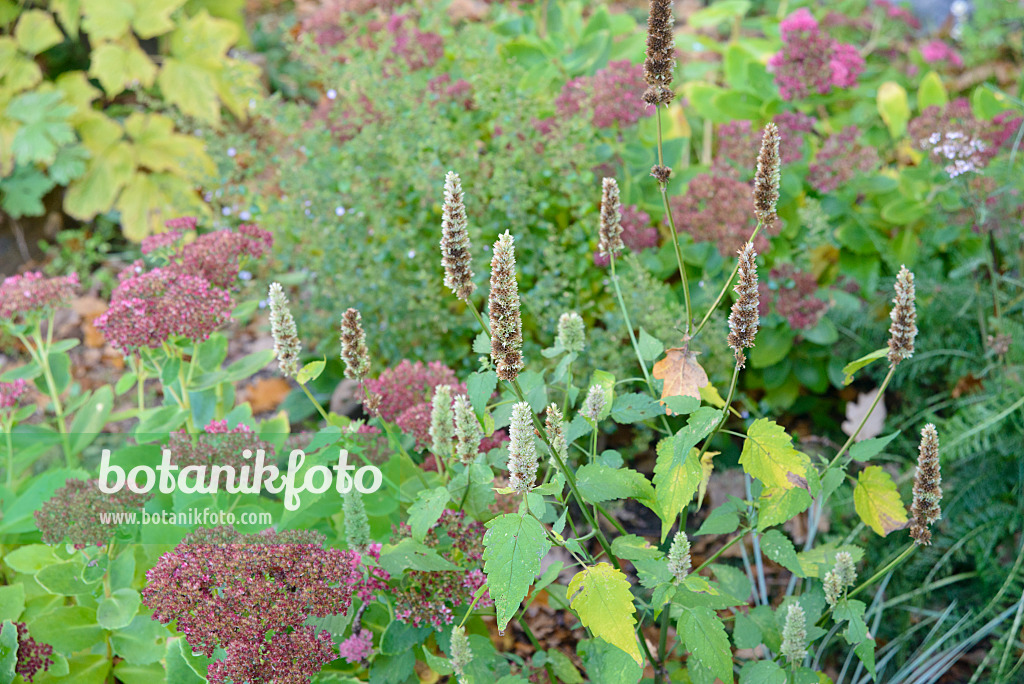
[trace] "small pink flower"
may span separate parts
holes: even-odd
[[[27,391],[27,382],[23,379],[19,379],[10,383],[4,382],[0,382],[0,409],[6,409],[15,408],[19,403],[20,399]]]
[[[946,62],[956,68],[962,68],[964,65],[963,59],[957,51],[944,42],[939,40],[933,40],[921,47],[921,55],[927,63]]]
[[[364,628],[357,634],[353,634],[339,645],[339,654],[342,659],[351,664],[357,664],[368,659],[373,652],[373,648],[372,639],[373,635],[371,631]]]

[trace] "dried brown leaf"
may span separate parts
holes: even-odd
[[[690,396],[700,401],[700,388],[707,386],[710,382],[704,368],[697,362],[695,352],[689,351],[688,347],[679,347],[666,350],[666,356],[654,364],[653,371],[653,377],[665,381],[660,404],[665,405],[665,398],[673,396]],[[673,411],[666,407],[666,414],[674,415]]]

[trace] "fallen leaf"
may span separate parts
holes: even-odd
[[[846,420],[841,425],[842,432],[849,436],[857,429],[874,400],[878,392],[877,388],[868,392],[860,394],[856,400],[848,402],[846,406]],[[875,437],[881,434],[887,414],[883,397],[879,402],[856,438],[857,442]]]
[[[660,403],[664,406],[666,397],[679,396],[688,396],[700,400],[700,388],[707,386],[709,382],[708,376],[696,359],[696,354],[685,347],[667,349],[665,357],[653,365],[653,377],[664,381],[662,395]],[[673,411],[666,406],[666,414],[674,415]]]
[[[291,391],[291,384],[283,378],[278,377],[260,378],[246,387],[243,396],[243,401],[248,401],[254,414],[258,414],[274,410],[280,405]]]
[[[952,391],[952,398],[958,398],[964,395],[972,394],[983,390],[983,381],[975,376],[971,373],[960,378]]]

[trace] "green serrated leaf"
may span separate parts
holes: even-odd
[[[770,530],[761,537],[761,549],[766,557],[789,570],[799,577],[803,576],[803,571],[793,544],[780,530]]]
[[[662,521],[662,542],[666,538],[679,513],[691,502],[701,482],[702,472],[695,445],[711,432],[722,416],[719,410],[703,406],[690,415],[686,426],[677,432],[673,438],[659,441],[653,480],[657,504],[657,512]]]
[[[693,658],[710,671],[713,676],[725,681],[732,680],[732,652],[724,625],[714,610],[706,607],[697,607],[684,610],[679,623],[679,629],[683,642]]]
[[[540,570],[540,564],[551,545],[540,523],[530,515],[504,514],[485,523],[488,529],[484,537],[484,571],[487,577],[487,586],[496,608],[498,629],[504,630],[528,592]]]
[[[63,41],[63,35],[53,19],[50,13],[37,9],[33,9],[23,12],[14,31],[15,39],[22,50],[29,55],[36,55],[58,44]]]
[[[884,536],[895,530],[903,529],[908,523],[907,514],[895,484],[889,474],[879,466],[869,466],[859,473],[857,484],[854,490],[854,499],[855,509],[863,522],[878,534]]]
[[[442,486],[436,488],[419,492],[418,499],[409,507],[409,524],[412,530],[412,537],[418,541],[423,541],[427,532],[438,521],[451,497],[446,487]]]
[[[757,529],[761,533],[770,527],[786,522],[805,510],[811,505],[812,499],[809,492],[801,488],[786,489],[778,487],[766,487],[762,492],[758,505],[759,512]]]
[[[140,86],[147,88],[153,86],[157,73],[157,68],[135,40],[129,36],[116,43],[103,43],[92,51],[89,75],[98,80],[109,99],[129,88]]]
[[[767,486],[791,489],[795,487],[808,489],[807,470],[810,466],[810,459],[804,454],[793,449],[791,436],[780,426],[773,421],[763,418],[755,421],[749,427],[739,461],[747,473],[758,479]]]
[[[644,661],[637,643],[634,631],[635,619],[635,609],[629,582],[622,572],[605,563],[600,563],[594,566],[586,568],[575,575],[568,586],[567,594],[570,598],[570,607],[576,612],[584,626],[591,630],[594,635],[621,649],[631,656],[636,663],[642,665]]]
[[[614,468],[597,463],[581,465],[576,474],[578,488],[583,498],[590,503],[600,503],[608,500],[632,498],[653,506],[654,491],[650,483],[644,475],[628,468]]]
[[[871,459],[884,449],[888,444],[901,433],[898,431],[886,436],[873,438],[860,441],[856,443],[849,449],[851,459],[863,462]]]
[[[640,328],[638,344],[642,358],[646,361],[652,361],[656,359],[661,355],[665,348],[663,343],[649,334],[646,330]]]

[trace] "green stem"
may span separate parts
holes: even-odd
[[[52,402],[57,425],[61,440],[67,469],[73,467],[71,446],[66,424],[63,408],[49,361],[49,342],[44,342],[41,332],[37,329],[33,334],[33,340],[36,345],[35,349],[21,336],[22,343],[29,349],[30,355],[35,356],[37,361],[43,372],[47,387],[48,395]],[[51,321],[47,340],[51,339],[53,325]]]
[[[718,296],[692,334],[691,339],[695,338],[705,326],[713,313],[720,304],[729,288],[738,271],[739,265],[738,259],[735,264],[732,272],[719,293]],[[752,243],[762,226],[760,220],[747,242]]]
[[[883,395],[886,388],[894,374],[896,366],[894,363],[890,368],[877,392],[873,401],[855,431],[851,434],[846,442],[841,448],[834,458],[828,464],[826,471],[833,467],[852,444],[870,417]]]
[[[570,399],[570,393],[573,386],[572,381],[573,378],[572,373],[572,361],[567,366],[566,388],[563,406],[563,417],[568,414],[569,403]]]
[[[525,634],[533,647],[535,652],[539,652],[543,650],[540,644],[532,632],[523,616],[521,616],[519,620],[519,624]],[[559,681],[556,677],[553,667],[550,661],[546,661],[546,671],[549,678],[549,682],[553,684]]]
[[[917,546],[916,542],[911,542],[905,550],[891,562],[884,567],[867,580],[848,593],[848,597],[851,598],[876,581],[880,579],[893,570],[909,557]]]
[[[726,551],[741,540],[750,531],[749,529],[745,529],[715,552],[714,554],[705,560],[702,564],[692,571],[692,574],[696,574],[709,565]]]
[[[6,484],[9,489],[13,487],[14,467],[14,454],[12,433],[14,424],[12,419],[6,417],[3,421],[3,426],[5,434],[7,451],[7,465]]]
[[[298,382],[300,387],[306,395],[309,400],[314,406],[318,412],[325,421],[328,421],[328,415],[321,403],[313,396],[304,383]]]
[[[729,409],[736,387],[740,368],[740,364],[737,362],[734,368],[729,390],[725,402],[725,406],[722,417],[710,434],[707,436],[699,453],[697,458],[698,462],[706,452],[712,440],[729,416]]]
[[[662,612],[660,618],[659,632],[658,659],[656,664],[654,664],[655,674],[655,683],[660,684],[662,677],[666,674],[664,664],[667,657],[667,647],[668,629],[670,618],[670,611],[671,603],[669,602],[662,607]]]
[[[688,338],[692,327],[692,319],[689,287],[682,252],[679,242],[680,238],[676,228],[667,193],[667,183],[658,183],[666,216],[668,221],[674,249],[683,287],[686,317],[686,329]],[[662,120],[661,108],[657,107],[657,148],[659,165],[663,165]]]

